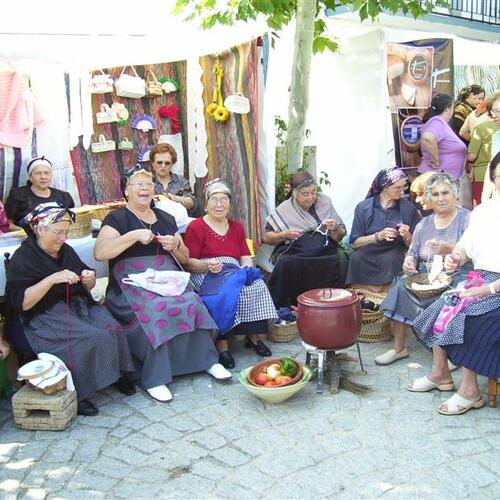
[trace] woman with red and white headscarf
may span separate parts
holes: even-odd
[[[121,374],[135,370],[125,336],[120,332],[119,325],[105,307],[95,302],[90,293],[95,284],[95,272],[83,263],[71,246],[65,243],[69,233],[70,224],[76,219],[74,213],[56,203],[46,203],[38,206],[23,219],[23,225],[29,225],[33,235],[25,240],[13,255],[7,270],[6,301],[8,306],[18,314],[28,342],[35,353],[49,353],[63,360],[71,371],[77,393],[79,414],[90,416],[97,414],[97,408],[87,399],[100,390],[120,380],[118,387],[123,394],[131,394],[135,392],[134,386],[121,379]]]

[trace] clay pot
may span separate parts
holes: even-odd
[[[299,334],[305,343],[323,349],[337,349],[349,346],[356,342],[362,326],[362,316],[360,303],[358,297],[354,292],[341,289],[313,289],[302,294],[298,297],[297,320]]]

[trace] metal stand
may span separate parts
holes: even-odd
[[[340,367],[335,349],[321,349],[302,342],[303,345],[306,350],[306,366],[311,367],[312,356],[317,356],[318,360],[317,379],[317,387],[316,391],[318,394],[322,394],[325,380],[325,372],[328,376],[328,382],[330,386],[330,392],[334,394],[338,393],[340,382]],[[365,373],[360,350],[359,344],[357,341],[356,344],[361,371]],[[342,349],[350,347],[355,344],[350,344],[352,345],[342,347]]]

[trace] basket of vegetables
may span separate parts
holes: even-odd
[[[268,403],[280,403],[290,398],[306,387],[311,378],[312,374],[311,370],[306,366],[302,366],[302,376],[297,382],[286,385],[254,385],[249,382],[249,374],[255,367],[249,367],[239,373],[239,382],[251,393]]]
[[[303,367],[301,363],[291,358],[286,357],[281,359],[277,358],[264,361],[254,366],[250,371],[248,375],[248,382],[255,386],[276,387],[280,387],[293,384],[297,382],[302,378],[303,372]]]

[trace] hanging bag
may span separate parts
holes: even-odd
[[[111,109],[108,104],[102,103],[100,106],[100,111],[96,113],[96,121],[98,124],[113,123],[117,121],[117,115],[115,110]]]
[[[104,73],[100,68],[95,74],[91,75],[89,86],[90,93],[95,94],[101,94],[113,92],[113,86],[114,82],[110,75]]]
[[[135,75],[130,75],[126,73],[127,65],[122,70],[122,71],[119,77],[115,83],[116,92],[117,96],[129,98],[140,98],[144,97],[146,92],[145,88],[146,84],[145,80],[138,75],[134,67],[130,66],[134,74]]]
[[[163,95],[163,91],[162,84],[158,80],[156,76],[153,71],[149,69],[147,74],[146,81],[146,93],[145,97],[150,98],[155,98]]]
[[[247,114],[250,110],[250,103],[249,99],[243,96],[243,95],[239,93],[227,96],[224,102],[224,104],[228,111],[233,113],[240,114]]]
[[[91,151],[94,153],[100,153],[110,151],[112,151],[116,149],[116,145],[114,141],[112,140],[107,140],[105,136],[101,134],[100,133],[98,142],[94,143],[91,144]]]

